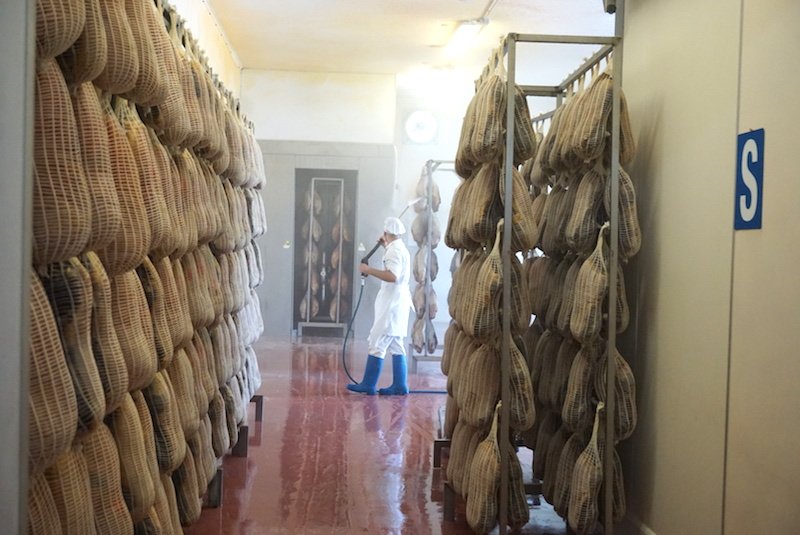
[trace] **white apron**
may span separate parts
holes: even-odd
[[[384,269],[391,271],[398,279],[393,283],[382,281],[374,306],[374,321],[369,337],[370,344],[375,343],[380,336],[398,336],[403,338],[407,336],[409,316],[412,306],[412,300],[409,286],[410,272],[410,254],[401,239],[396,239],[386,247],[383,259]]]

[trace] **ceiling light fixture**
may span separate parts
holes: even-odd
[[[490,21],[486,16],[481,18],[459,21],[450,38],[445,48],[449,56],[455,55],[471,47],[475,39],[481,31]]]

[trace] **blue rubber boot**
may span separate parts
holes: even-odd
[[[383,366],[383,359],[377,357],[369,354],[365,369],[364,376],[361,382],[357,384],[348,384],[347,389],[353,392],[362,393],[369,395],[375,395],[377,382]]]
[[[379,390],[380,395],[405,395],[409,393],[409,389],[407,383],[407,369],[406,356],[401,354],[392,355],[393,382],[391,386]]]

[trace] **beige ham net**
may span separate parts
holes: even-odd
[[[452,439],[456,425],[459,420],[459,414],[460,412],[457,404],[452,396],[448,395],[445,408],[445,417],[443,430],[442,434],[443,438]]]
[[[110,157],[117,195],[120,203],[121,223],[119,230],[107,246],[96,251],[110,277],[132,270],[140,264],[150,247],[151,233],[139,177],[138,167],[124,129],[114,113],[110,101],[110,97],[105,96],[102,100],[106,130],[108,137]]]
[[[99,378],[102,384],[105,402],[105,415],[114,411],[121,401],[122,397],[128,390],[128,372],[113,321],[111,288],[109,279],[99,259],[95,253],[90,251],[81,257],[82,264],[87,271],[91,280],[92,290],[91,342],[93,355],[95,360]]]
[[[134,87],[126,92],[125,97],[139,104],[157,105],[165,100],[166,92],[154,45],[149,32],[149,25],[148,20],[151,10],[150,2],[146,2],[131,0],[125,0],[125,11],[131,32],[138,62],[138,73]]]
[[[569,337],[565,337],[560,346],[555,360],[555,364],[552,370],[553,374],[547,384],[549,388],[549,406],[560,413],[564,405],[569,377],[574,359],[580,349],[580,345]]]
[[[204,353],[201,358],[195,339],[184,347],[191,367],[198,418],[207,413],[209,402],[208,395],[206,390],[211,380],[205,365]]]
[[[550,441],[561,426],[561,422],[560,415],[552,411],[544,410],[544,415],[539,427],[534,448],[533,469],[533,477],[543,481],[551,475],[546,473],[547,461]]]
[[[177,347],[184,344],[190,340],[193,335],[194,329],[191,316],[189,309],[189,294],[180,260],[174,260],[172,263],[172,268],[178,300],[180,318],[183,325],[182,331],[184,336],[182,344],[174,345]]]
[[[185,526],[192,524],[198,520],[201,512],[201,501],[199,497],[199,493],[196,464],[194,457],[190,448],[187,448],[184,460],[180,467],[172,473],[172,480],[174,484],[179,515],[181,524]]]
[[[466,249],[470,250],[475,249],[478,245],[470,240],[466,231],[467,202],[471,194],[471,189],[476,182],[470,180],[460,181],[453,195],[452,204],[444,237],[445,245],[453,249]]]
[[[233,185],[241,187],[245,185],[247,181],[243,149],[242,138],[241,125],[227,106],[224,113],[225,123],[225,130],[228,143],[228,149],[230,156],[230,161],[228,166],[221,176],[230,180]]]
[[[550,295],[547,291],[547,275],[551,265],[557,262],[550,257],[544,256],[540,257],[531,257],[526,260],[526,264],[528,284],[529,299],[531,307],[531,312],[543,321],[549,304]]]
[[[473,429],[464,456],[464,465],[460,487],[462,492],[462,497],[468,501],[469,496],[469,481],[471,474],[470,467],[474,457],[477,447],[486,435],[485,430],[481,429]]]
[[[143,288],[135,271],[130,271],[111,278],[112,312],[118,338],[127,367],[129,380],[128,391],[133,391],[144,387],[149,384],[156,372],[158,364],[154,343],[152,321]]]
[[[470,178],[474,169],[477,165],[477,161],[472,152],[471,140],[476,118],[476,107],[478,104],[478,96],[476,92],[471,99],[463,118],[455,160],[455,170],[459,176],[465,179]]]
[[[146,257],[136,271],[142,286],[152,321],[152,330],[154,337],[154,343],[159,370],[168,366],[172,358],[174,349],[168,323],[166,304],[166,293],[158,272],[150,259]]]
[[[67,535],[90,535],[96,533],[88,468],[83,452],[80,448],[71,448],[59,457],[45,472],[46,477],[60,521],[61,529],[60,533]]]
[[[142,391],[147,404],[152,422],[156,457],[160,470],[167,473],[176,469],[182,461],[185,454],[185,439],[181,425],[177,401],[166,374],[162,371],[156,374],[150,385]]]
[[[464,469],[465,459],[471,437],[473,432],[472,428],[465,423],[460,418],[454,427],[449,450],[449,455],[446,470],[447,481],[456,493],[462,496],[464,491],[461,487]]]
[[[55,59],[45,59],[37,62],[35,86],[34,129],[34,157],[33,210],[32,226],[33,232],[33,263],[39,265],[66,260],[81,253],[89,240],[91,229],[91,200],[81,158],[80,138],[69,92]]]
[[[624,169],[620,168],[619,173],[619,256],[624,261],[636,255],[640,249],[642,237],[639,223],[635,189],[632,181],[629,175]],[[605,210],[610,214],[611,200],[611,180],[607,180],[604,199]]]
[[[575,202],[566,227],[566,239],[568,247],[582,256],[588,256],[594,247],[599,226],[598,217],[605,188],[606,172],[601,166],[597,165],[585,173],[578,184]]]
[[[547,291],[550,295],[549,306],[544,317],[544,324],[550,328],[556,329],[563,302],[563,296],[566,277],[573,262],[572,256],[567,255],[559,262],[553,275],[547,281]]]
[[[83,83],[72,90],[72,101],[81,147],[82,160],[91,201],[91,232],[86,248],[92,250],[103,248],[111,242],[119,230],[122,218],[110,157],[108,137],[101,105],[94,86],[90,83]]]
[[[499,310],[503,280],[502,263],[502,258],[500,254],[500,239],[503,227],[502,220],[498,222],[493,248],[481,265],[476,277],[473,293],[466,301],[463,313],[462,327],[465,333],[479,340],[488,340],[499,328]]]
[[[566,228],[577,194],[576,181],[575,177],[568,177],[563,184],[557,184],[548,197],[543,215],[545,222],[541,237],[541,245],[546,254],[560,259],[568,250],[568,246],[566,238]]]
[[[37,56],[41,58],[52,58],[62,53],[70,47],[80,36],[85,23],[86,15],[84,0],[36,0],[36,40]]]
[[[549,256],[555,256],[560,257],[561,251],[558,245],[558,234],[563,222],[559,219],[559,215],[562,211],[562,206],[567,194],[567,190],[560,184],[556,184],[547,196],[543,210],[540,226],[541,237],[540,244],[543,251]]]
[[[510,444],[506,444],[506,454],[508,458],[509,475],[508,486],[508,525],[514,530],[519,530],[530,521],[530,514],[524,484],[524,476],[521,464],[515,450]]]
[[[498,492],[501,476],[500,470],[501,456],[497,437],[499,404],[494,411],[494,415],[488,436],[477,446],[472,462],[468,468],[470,472],[468,495],[466,510],[467,521],[472,529],[477,533],[487,533],[493,529],[497,523],[498,507]]]
[[[615,348],[614,353],[615,379],[615,405],[614,424],[616,440],[624,440],[630,437],[635,429],[638,419],[638,414],[636,402],[636,388],[635,379],[631,368],[619,352]],[[607,381],[607,368],[609,359],[606,352],[600,363],[594,379],[594,387],[598,398],[602,401],[606,401]]]
[[[556,326],[559,332],[566,336],[571,336],[570,327],[571,318],[574,302],[575,285],[583,260],[579,257],[575,257],[565,276],[561,296],[561,302],[556,322]]]
[[[28,436],[28,468],[31,475],[39,474],[59,456],[72,442],[78,427],[78,417],[75,393],[60,340],[57,326],[42,283],[36,275],[32,273],[30,292],[30,320],[28,414],[29,427]]]
[[[188,357],[184,349],[180,349],[176,352],[170,367],[166,370],[175,395],[182,429],[185,436],[191,436],[197,431],[199,424],[199,410],[197,406],[197,398],[195,390],[193,371]]]
[[[534,219],[531,204],[532,204],[527,185],[521,175],[516,169],[512,167],[512,233],[511,250],[517,252],[532,249],[539,240],[540,231]],[[498,194],[501,206],[504,206],[505,192],[505,173],[502,169],[499,173]]]
[[[535,155],[537,148],[537,138],[531,120],[531,116],[527,101],[527,97],[521,87],[515,84],[514,88],[515,92],[514,96],[515,102],[514,133],[514,161],[518,165],[530,159]]]
[[[510,395],[509,404],[510,426],[520,432],[529,429],[534,423],[536,416],[534,404],[534,394],[530,374],[523,355],[512,339],[509,344],[509,357],[510,361],[509,372],[509,389]]]
[[[183,91],[181,74],[179,70],[179,59],[172,40],[167,32],[160,9],[152,6],[146,20],[153,45],[158,66],[161,71],[164,88],[164,100],[151,110],[148,120],[163,141],[166,146],[175,147],[182,143],[190,133],[191,127]],[[174,13],[168,12],[167,16],[171,18],[175,16]]]
[[[582,265],[575,283],[574,303],[570,323],[570,330],[574,338],[584,344],[590,343],[599,336],[603,321],[603,305],[608,288],[607,254],[605,248],[604,231],[609,224],[605,224],[599,232],[595,249]]]
[[[533,389],[539,402],[543,404],[546,399],[545,392],[549,375],[545,375],[552,369],[552,362],[556,359],[562,340],[561,335],[554,331],[547,329],[543,333],[539,339],[531,359],[531,365],[530,370]]]
[[[465,231],[465,244],[468,249],[470,244],[489,244],[495,234],[496,227],[502,216],[503,210],[499,195],[499,186],[500,166],[494,162],[488,162],[481,166],[474,177],[470,181],[469,195],[464,200],[463,211],[464,209],[463,220]]]
[[[227,424],[231,447],[234,447],[238,441],[238,428],[236,420],[236,408],[232,390],[227,384],[223,384],[220,388],[225,403]]]
[[[569,527],[579,535],[588,535],[594,531],[598,516],[598,497],[603,477],[603,466],[598,441],[599,426],[601,419],[600,415],[605,405],[601,402],[597,406],[592,434],[588,445],[578,458],[573,469],[568,510],[568,519]]]
[[[142,427],[134,401],[130,395],[126,395],[118,409],[108,417],[106,421],[115,439],[119,455],[122,493],[134,523],[141,521],[153,505],[155,500],[155,492],[151,474],[149,468]]]
[[[579,102],[579,107],[576,111],[574,127],[569,143],[571,152],[579,161],[588,162],[595,160],[601,156],[606,143],[607,135],[607,129],[613,104],[613,81],[610,75],[604,72],[595,77]]]
[[[592,420],[592,401],[595,376],[602,348],[598,345],[583,346],[574,357],[567,384],[565,399],[561,413],[562,418],[566,426],[574,433],[587,434]]]
[[[209,405],[209,414],[212,426],[212,446],[215,456],[220,458],[227,452],[230,447],[230,438],[228,434],[226,417],[225,404],[221,393],[217,388],[214,398]]]
[[[154,494],[155,488],[159,483],[160,469],[157,457],[156,443],[153,424],[145,397],[142,391],[136,391],[131,394],[142,430],[143,442],[147,469],[153,484]]]
[[[100,8],[100,0],[85,0],[85,21],[82,32],[75,42],[57,58],[68,83],[78,85],[94,80],[104,69],[107,58],[108,48],[106,35]]]
[[[121,94],[132,90],[136,85],[139,73],[139,59],[135,40],[125,7],[129,0],[102,0],[99,5],[108,45],[106,65],[100,74],[94,81],[96,85],[104,90],[114,94]]]
[[[40,270],[41,279],[56,321],[73,386],[78,413],[78,434],[84,434],[92,429],[105,414],[106,402],[92,347],[92,317],[93,295],[90,275],[77,258],[73,258],[68,261],[51,264]]]
[[[84,438],[82,442],[84,455],[89,474],[89,480],[94,511],[94,519],[98,534],[103,533],[130,533],[133,525],[122,492],[119,455],[116,442],[108,427],[101,423],[95,430]]]
[[[510,306],[511,318],[511,327],[513,334],[521,336],[527,331],[531,321],[531,306],[529,298],[528,281],[527,275],[516,254],[511,253],[509,258],[511,279],[511,302]]]
[[[150,239],[149,250],[161,250],[165,247],[172,224],[164,195],[162,186],[163,178],[159,171],[158,161],[152,147],[152,143],[146,127],[141,121],[132,102],[120,102],[117,111],[126,133],[136,163],[141,192],[150,232]]]
[[[557,479],[559,462],[565,445],[570,433],[562,423],[553,435],[547,445],[547,454],[545,470],[545,477],[543,481],[543,495],[547,501],[551,504],[555,502],[555,491]]]
[[[177,498],[174,485],[171,476],[163,473],[161,475],[161,480],[167,502],[169,514],[168,517],[169,521],[167,523],[172,526],[172,530],[175,535],[179,535],[182,530],[177,502]],[[162,528],[165,522],[162,519]]]
[[[572,434],[566,442],[559,458],[556,475],[556,480],[553,498],[553,505],[557,513],[563,518],[567,518],[568,514],[570,496],[573,470],[578,458],[587,446],[587,441],[579,434]]]
[[[29,477],[27,501],[27,521],[29,534],[61,534],[61,526],[57,508],[51,491],[46,478],[44,474],[35,475],[31,474]]]
[[[471,152],[477,162],[489,162],[497,160],[504,147],[504,133],[507,91],[506,84],[502,77],[497,74],[492,74],[486,78],[477,90],[477,103],[475,109],[475,119],[470,141]]]

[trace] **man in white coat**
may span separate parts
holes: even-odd
[[[388,353],[392,355],[393,382],[391,387],[379,389],[380,395],[404,395],[408,393],[407,370],[404,341],[407,334],[409,317],[412,305],[409,283],[411,268],[410,255],[400,236],[405,233],[405,227],[397,217],[388,217],[384,222],[384,231],[379,241],[385,248],[383,259],[383,269],[372,268],[367,264],[360,264],[360,270],[363,276],[373,276],[381,280],[381,286],[374,304],[374,321],[369,336],[369,354],[363,379],[360,383],[346,385],[350,391],[374,395],[379,375],[383,366],[384,357]]]

